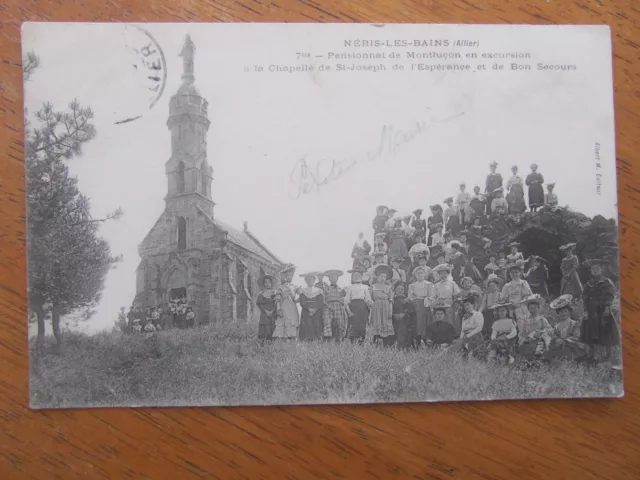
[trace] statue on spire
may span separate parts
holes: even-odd
[[[190,35],[186,34],[185,41],[182,49],[180,55],[183,59],[183,73],[181,77],[183,81],[183,85],[193,84],[195,80],[194,71],[194,59],[195,45],[191,39]]]

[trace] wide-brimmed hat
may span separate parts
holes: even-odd
[[[447,304],[443,302],[437,302],[430,305],[430,307],[434,314],[438,310],[446,312],[452,306],[449,304]]]
[[[343,275],[344,273],[343,271],[336,269],[331,269],[323,272],[323,275],[328,277],[334,275],[339,277]]]
[[[459,184],[459,186],[465,186],[466,188],[466,183],[465,181],[461,181]]]
[[[575,248],[577,245],[577,243],[568,243],[564,245],[563,244],[560,248],[559,246],[559,250],[563,251],[568,249],[571,248]]]
[[[359,266],[357,266],[350,270],[347,270],[347,273],[352,273],[350,274],[357,273],[364,273],[365,271],[365,269]]]
[[[309,273],[305,273],[298,275],[302,278],[309,278],[313,277],[315,279],[317,276],[317,272],[307,272]]]
[[[443,201],[442,203],[446,203],[453,202],[453,197],[446,197]]]
[[[383,273],[386,274],[388,280],[389,279],[393,276],[393,271],[389,265],[384,264],[380,264],[375,267],[374,273],[376,277]]]
[[[388,210],[388,207],[385,205],[378,205],[376,208],[377,211],[382,210]]]
[[[366,260],[368,260],[370,264],[373,262],[373,258],[369,255],[363,255],[359,257],[359,262],[361,263]]]
[[[401,218],[404,220],[410,220],[412,217],[412,215],[411,215],[407,214],[409,215],[405,215]]]
[[[392,208],[388,208],[388,212],[391,213],[396,213],[397,211],[396,209]]]
[[[551,183],[547,183],[547,188],[552,187],[552,188],[555,187],[556,183],[554,182],[549,182]]]
[[[536,255],[531,255],[527,260],[527,261],[531,261],[536,260],[540,262],[541,263],[547,264],[548,263],[546,259],[540,256]]]
[[[448,248],[452,248],[455,246],[460,249],[463,248],[463,244],[458,240],[451,240],[447,245]]]
[[[611,264],[611,263],[608,259],[604,258],[592,258],[587,260],[582,264],[588,268],[589,268],[594,265],[598,265],[607,266]]]
[[[280,271],[281,274],[288,273],[286,272],[292,271],[296,269],[296,266],[293,264],[286,264]]]
[[[510,243],[506,246],[509,248],[515,246],[517,247],[521,245],[519,242],[514,241]]]
[[[494,282],[501,288],[504,283],[504,279],[503,279],[497,275],[493,274],[490,274],[484,281],[485,286],[488,286],[489,283]]]
[[[506,267],[510,270],[516,269],[520,270],[523,270],[526,262],[520,258],[513,263],[510,264]]]
[[[460,298],[460,302],[463,304],[467,302],[469,302],[475,304],[476,300],[479,295],[477,292],[469,291],[471,292],[465,292],[463,296]]]
[[[382,232],[375,234],[374,239],[383,238],[383,239],[386,238],[386,233]]]
[[[440,210],[442,207],[440,205],[436,204],[429,206],[430,210]]]
[[[383,251],[374,251],[373,256],[375,257],[380,256],[384,256],[387,254]]]
[[[498,302],[497,302],[490,307],[490,309],[495,310],[502,307],[509,309],[510,308],[515,308],[514,304],[508,300],[502,300]]]
[[[493,160],[490,164],[489,162],[489,166],[493,166],[496,167],[498,166],[498,162],[494,161]]]
[[[404,259],[402,257],[398,256],[395,256],[391,258],[391,262],[399,262],[401,263]]]
[[[564,294],[550,302],[549,307],[554,310],[558,310],[564,308],[568,308],[572,310],[572,306],[573,296],[570,294]]]
[[[449,272],[453,269],[453,266],[447,263],[443,263],[445,264],[440,264],[435,267],[434,267],[432,271],[436,273],[439,273],[444,271]]]
[[[416,214],[420,214],[423,213],[423,209],[419,208],[418,208],[416,209],[411,213],[418,215]]]
[[[469,280],[472,284],[475,284],[474,280],[470,277],[468,276],[464,276],[466,277],[461,278],[459,284],[462,284],[465,280]]]
[[[502,193],[504,191],[504,187],[502,186],[500,186],[493,190],[493,193]]]
[[[272,275],[268,274],[264,274],[259,277],[257,281],[259,288],[264,289],[265,289],[264,283],[266,279],[270,279],[271,280],[272,288],[274,287],[277,282],[276,278]]]
[[[537,303],[540,308],[544,305],[545,301],[543,297],[538,294],[533,294],[521,300],[520,305],[528,306],[531,303]]]
[[[532,163],[530,166],[531,169],[535,168],[533,167],[538,168],[538,165],[536,163]]]
[[[418,266],[414,268],[412,272],[414,276],[419,272],[421,271],[422,272],[426,275],[427,271],[425,267],[423,266]]]

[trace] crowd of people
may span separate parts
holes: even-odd
[[[127,329],[128,333],[148,333],[175,328],[186,328],[193,327],[195,318],[195,314],[192,308],[187,305],[187,299],[183,297],[172,299],[164,305],[150,306],[145,307],[136,305],[132,305],[127,313]]]
[[[261,312],[257,338],[263,343],[272,339],[329,340],[362,343],[367,339],[377,344],[405,349],[446,348],[463,355],[510,363],[517,358],[583,360],[610,359],[612,346],[620,339],[612,309],[616,287],[604,274],[609,261],[603,258],[591,258],[582,264],[589,268],[591,279],[583,285],[578,274],[580,264],[573,242],[561,247],[565,255],[560,266],[562,277],[559,295],[553,300],[549,297],[547,260],[538,255],[524,256],[517,241],[500,250],[484,235],[483,227],[497,215],[525,213],[524,186],[528,186],[529,211],[559,208],[553,184],[547,184],[547,195],[542,188],[544,180],[534,164],[524,182],[514,165],[504,193],[503,180],[494,161],[483,192],[475,186],[473,196],[467,193],[464,181],[457,196],[444,199],[445,209],[438,205],[430,206],[431,216],[425,221],[421,208],[403,217],[397,217],[394,209],[380,205],[373,221],[374,241],[372,247],[361,232],[352,250],[351,284],[343,288],[337,284],[344,272],[336,269],[302,274],[306,287],[293,284],[296,267],[290,264],[282,270],[280,280],[268,274],[259,279],[260,292],[256,303]],[[475,248],[482,250],[488,261],[483,267],[473,261]]]

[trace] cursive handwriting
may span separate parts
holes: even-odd
[[[340,160],[324,160],[316,162],[314,165],[310,166],[304,157],[295,163],[294,167],[290,175],[291,183],[294,184],[294,191],[292,197],[296,199],[303,195],[313,193],[318,193],[322,187],[339,178],[351,169],[357,164],[357,160],[350,159]]]
[[[320,192],[321,188],[334,181],[353,169],[361,161],[353,158],[340,160],[336,159],[325,159],[311,164],[304,156],[295,163],[290,175],[290,180],[293,186],[291,197],[297,199],[304,195]],[[375,148],[364,155],[366,161],[371,162],[392,156],[405,145],[412,142],[427,132],[432,126],[454,120],[462,116],[465,112],[459,112],[448,116],[437,118],[432,116],[429,107],[424,119],[416,121],[412,128],[400,129],[392,125],[383,124]]]

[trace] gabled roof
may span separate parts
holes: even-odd
[[[278,265],[282,265],[283,263],[278,257],[271,252],[247,229],[243,230],[239,230],[217,219],[213,219],[199,207],[195,207],[211,222],[219,229],[227,233],[228,239],[230,242],[267,260]]]

